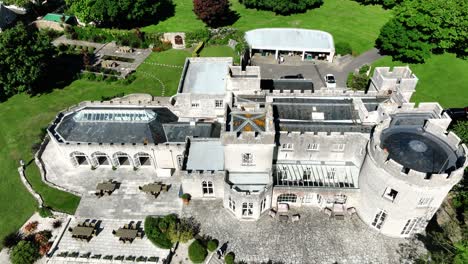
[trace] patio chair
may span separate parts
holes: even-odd
[[[289,210],[289,204],[285,203],[279,203],[278,206],[278,212],[281,213],[287,213]]]
[[[271,209],[270,208],[268,215],[273,218],[275,218],[277,213],[275,210]]]
[[[347,207],[347,212],[350,216],[354,216],[352,215],[356,214],[356,210],[355,207],[350,207],[348,209]]]
[[[326,207],[325,209],[324,207],[324,213],[330,217],[332,216],[332,210],[330,208]]]
[[[161,186],[161,190],[165,192],[169,191],[168,190],[168,185],[165,184]]]
[[[292,215],[292,222],[295,222],[300,220],[300,215],[298,214],[294,214],[296,215]]]

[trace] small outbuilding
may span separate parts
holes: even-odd
[[[334,41],[332,35],[324,31],[304,29],[288,28],[261,28],[263,29],[258,29],[247,31],[245,37],[250,49],[251,55],[254,53],[260,53],[263,55],[271,53],[275,53],[275,59],[278,59],[279,55],[282,53],[301,55],[303,60],[324,60],[332,62],[335,52]]]

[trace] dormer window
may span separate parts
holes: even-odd
[[[317,151],[319,150],[319,146],[321,146],[317,143],[311,143],[313,144],[308,144],[307,149],[307,150],[312,151]]]

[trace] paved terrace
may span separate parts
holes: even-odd
[[[342,220],[330,219],[316,208],[312,207],[303,207],[293,213],[300,213],[301,217],[299,222],[292,223],[291,221],[284,223],[265,215],[259,221],[239,221],[224,208],[222,208],[221,200],[211,201],[192,201],[188,207],[184,207],[183,216],[194,216],[201,223],[201,234],[205,234],[219,240],[221,245],[228,241],[228,251],[234,251],[237,260],[243,260],[249,263],[257,263],[270,260],[282,263],[312,264],[317,263],[401,263],[400,256],[397,252],[401,244],[409,241],[402,239],[394,239],[383,236],[368,227],[356,216]]]
[[[169,250],[157,248],[145,236],[141,239],[135,239],[132,244],[119,242],[118,238],[112,234],[112,230],[116,230],[121,227],[130,222],[130,220],[102,220],[97,236],[93,237],[89,242],[82,241],[72,238],[72,233],[68,231],[66,226],[64,234],[54,254],[50,259],[48,263],[54,264],[71,263],[75,264],[78,263],[133,263],[133,261],[103,260],[104,256],[111,255],[114,257],[121,256],[134,256],[137,258],[141,256],[146,257],[158,257],[158,262],[146,262],[149,263],[162,263],[162,259],[166,258],[169,254]],[[80,256],[87,253],[91,253],[91,258],[58,257],[61,252],[79,252]],[[77,219],[73,218],[68,227],[74,227],[80,222],[86,219]],[[101,259],[92,259],[92,255],[101,255]]]
[[[164,215],[172,213],[180,213],[182,206],[182,200],[178,197],[180,186],[180,179],[177,177],[163,178],[157,177],[156,173],[151,169],[142,168],[136,171],[133,170],[133,165],[126,168],[121,167],[114,171],[111,167],[104,167],[91,170],[89,166],[85,166],[77,168],[73,168],[68,160],[62,156],[52,144],[48,144],[42,156],[42,159],[46,168],[48,181],[65,189],[82,195],[82,199],[74,216],[86,218],[123,219],[143,219],[148,215]],[[141,191],[137,187],[160,180],[162,183],[170,185],[169,192],[161,192],[157,198]],[[96,197],[95,193],[97,184],[110,179],[119,182],[121,186],[109,196],[106,195],[100,198]]]

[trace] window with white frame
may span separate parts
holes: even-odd
[[[282,145],[282,150],[293,150],[294,146],[294,144],[290,143],[285,143],[283,144]]]
[[[327,171],[327,178],[330,179],[334,179],[336,174],[336,169],[335,167],[331,167],[333,168],[329,168],[331,169]]]
[[[387,216],[387,212],[381,209],[379,209],[379,210],[376,214],[373,221],[372,221],[371,225],[377,229],[380,230],[382,227],[384,223]]]
[[[213,187],[213,183],[210,181],[203,181],[202,184],[202,189],[203,195],[208,196],[210,196],[214,194]]]
[[[235,202],[229,195],[229,207],[234,213],[235,211],[235,205],[236,207]]]
[[[251,153],[242,153],[242,165],[245,166],[250,166],[254,165],[253,162],[253,154]]]
[[[261,202],[260,208],[260,212],[263,212],[266,208],[266,202],[267,198],[265,196]]]
[[[384,193],[383,197],[393,202],[396,198],[398,194],[398,191],[395,190],[389,187],[387,187]]]
[[[320,147],[319,143],[310,143],[312,144],[308,144],[307,149],[307,150],[312,151],[318,151],[319,149],[319,145]]]
[[[344,151],[345,147],[345,144],[334,144],[332,150],[335,151],[340,152]]]
[[[223,108],[223,100],[215,100],[215,107],[218,108]]]
[[[192,101],[191,106],[193,108],[199,108],[200,106],[200,102],[198,101]]]
[[[305,168],[307,169],[303,170],[303,180],[306,181],[310,181],[311,179],[311,177],[312,173],[310,168]]]
[[[414,230],[416,230],[418,225],[423,221],[423,218],[419,217],[416,218],[408,219],[403,228],[400,234],[403,236],[408,236],[412,234]]]
[[[419,199],[418,202],[417,206],[420,207],[426,207],[430,206],[430,205],[433,200],[433,198],[427,197],[423,197]]]
[[[249,217],[253,215],[253,203],[248,203],[244,202],[242,205],[242,216],[244,216]]]
[[[314,200],[314,196],[316,195],[312,194],[306,194],[303,199],[303,203],[309,204],[313,202]]]
[[[279,203],[296,203],[297,199],[297,195],[295,194],[290,193],[286,193],[278,196],[277,201]]]
[[[182,155],[177,155],[177,162],[179,169],[182,169],[183,168],[184,156]]]

